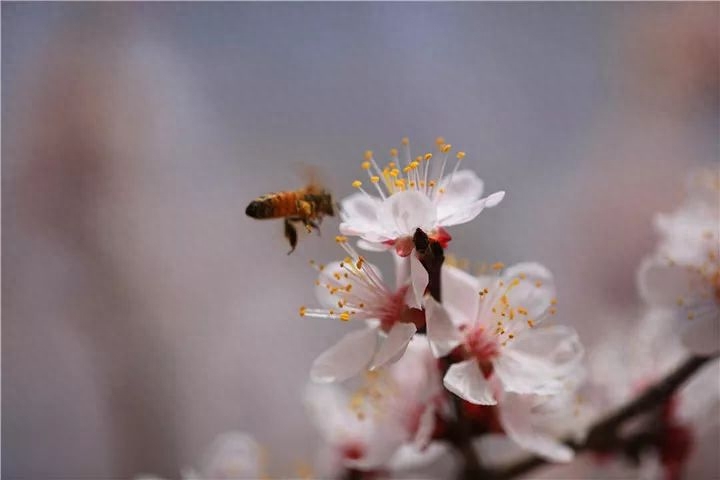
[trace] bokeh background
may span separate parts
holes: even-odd
[[[3,479],[127,478],[142,471],[176,478],[180,467],[196,463],[202,450],[219,433],[232,429],[249,431],[268,449],[272,472],[289,472],[298,460],[312,460],[316,437],[300,398],[312,360],[351,326],[298,318],[297,306],[312,303],[313,272],[307,260],[329,261],[341,256],[332,240],[338,221],[326,220],[321,238],[302,238],[298,250],[289,257],[280,222],[258,222],[244,216],[245,204],[261,193],[301,186],[301,165],[317,165],[337,197],[349,194],[365,149],[386,152],[407,135],[416,149],[429,150],[438,134],[467,153],[466,164],[477,171],[490,191],[506,189],[506,200],[470,224],[453,228],[452,252],[475,262],[539,260],[557,274],[562,320],[576,326],[590,347],[605,329],[622,328],[638,309],[634,270],[654,243],[652,213],[671,209],[682,198],[683,178],[690,168],[718,163],[718,32],[720,4],[235,3],[21,4],[2,2],[2,367]],[[691,479],[717,475],[717,434],[707,454],[694,462]]]

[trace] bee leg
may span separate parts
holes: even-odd
[[[297,244],[297,231],[294,225],[290,221],[287,217],[284,221],[284,234],[290,243],[291,249],[288,253],[288,255],[292,253],[295,249]]]
[[[320,236],[320,230],[319,226],[320,222],[316,223],[310,220],[304,220],[304,223],[309,232],[313,229],[317,230],[318,236]]]

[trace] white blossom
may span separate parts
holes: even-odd
[[[672,214],[657,215],[656,225],[661,237],[657,252],[642,264],[639,274],[639,284],[642,295],[651,306],[673,309],[682,324],[682,337],[687,348],[697,355],[708,355],[720,352],[720,171],[704,171],[693,177],[690,183],[690,194],[684,205]]]
[[[412,237],[418,227],[444,245],[451,239],[445,228],[471,221],[484,209],[497,205],[504,198],[504,192],[500,191],[483,198],[483,182],[471,170],[457,170],[466,153],[458,152],[454,169],[446,175],[446,169],[451,148],[442,138],[437,139],[438,150],[437,159],[430,153],[412,159],[408,141],[405,137],[402,142],[402,161],[396,149],[391,149],[391,161],[381,169],[370,151],[366,152],[362,167],[367,173],[376,195],[372,195],[364,189],[360,180],[355,180],[352,185],[361,191],[346,198],[341,202],[341,220],[340,230],[343,235],[360,237],[362,248],[381,250],[394,247],[400,255],[407,256],[413,251]]]
[[[336,239],[349,255],[342,261],[318,267],[319,277],[316,283],[316,296],[323,309],[312,309],[301,307],[300,314],[307,317],[336,318],[345,321],[362,322],[363,327],[347,334],[335,345],[320,355],[313,364],[310,377],[317,382],[345,381],[367,369],[373,370],[399,359],[418,328],[413,321],[423,314],[412,306],[420,307],[422,295],[428,280],[427,274],[417,258],[409,259],[413,279],[398,275],[396,288],[389,288],[384,282],[379,269],[368,262],[349,245],[345,237],[340,236]]]
[[[341,467],[368,470],[403,469],[422,466],[432,461],[445,452],[444,446],[430,443],[435,423],[435,415],[443,405],[443,394],[442,385],[436,363],[429,350],[426,339],[419,335],[409,344],[407,353],[395,364],[365,374],[364,383],[351,395],[338,385],[309,385],[306,395],[306,403],[312,420],[320,432],[324,444],[320,462],[323,474],[337,473]]]
[[[499,277],[485,276],[477,278],[459,269],[449,266],[442,267],[443,304],[439,304],[431,298],[426,298],[427,333],[434,353],[438,358],[453,352],[463,360],[451,365],[444,378],[444,384],[451,391],[469,402],[484,405],[495,405],[498,399],[490,380],[495,380],[502,393],[553,395],[559,393],[581,359],[583,350],[575,331],[568,327],[558,325],[537,327],[547,315],[554,313],[555,289],[550,271],[537,263],[521,263],[507,269]]]

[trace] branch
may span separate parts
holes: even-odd
[[[585,450],[608,451],[616,450],[625,443],[618,435],[618,430],[626,421],[660,406],[670,398],[680,386],[708,362],[717,357],[699,357],[695,356],[688,359],[666,377],[627,404],[607,416],[591,427],[585,441],[578,443],[568,440],[564,442],[578,453]],[[536,456],[530,456],[506,467],[489,472],[488,478],[495,480],[507,480],[526,473],[540,466],[550,463],[542,457]]]

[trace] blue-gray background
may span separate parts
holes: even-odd
[[[318,165],[338,197],[349,193],[365,149],[385,152],[407,134],[417,149],[429,149],[438,134],[468,153],[466,165],[480,173],[489,191],[507,190],[506,201],[471,224],[455,228],[452,251],[475,262],[541,260],[557,273],[562,320],[577,326],[589,346],[605,328],[618,328],[638,309],[633,272],[653,243],[652,213],[672,208],[681,197],[683,178],[689,168],[718,160],[718,4],[470,4],[408,3],[18,4],[2,3],[3,370],[2,383],[3,479],[114,478],[145,472],[176,476],[180,466],[196,463],[201,450],[220,432],[246,429],[268,448],[274,472],[289,472],[296,461],[312,459],[316,437],[299,401],[310,362],[350,326],[297,318],[297,306],[312,303],[312,274],[306,260],[329,261],[341,255],[331,241],[337,224],[327,220],[321,238],[302,238],[297,252],[288,258],[278,222],[257,223],[243,215],[246,202],[263,192],[299,186],[302,164]],[[693,467],[703,475],[718,471],[714,457]]]

